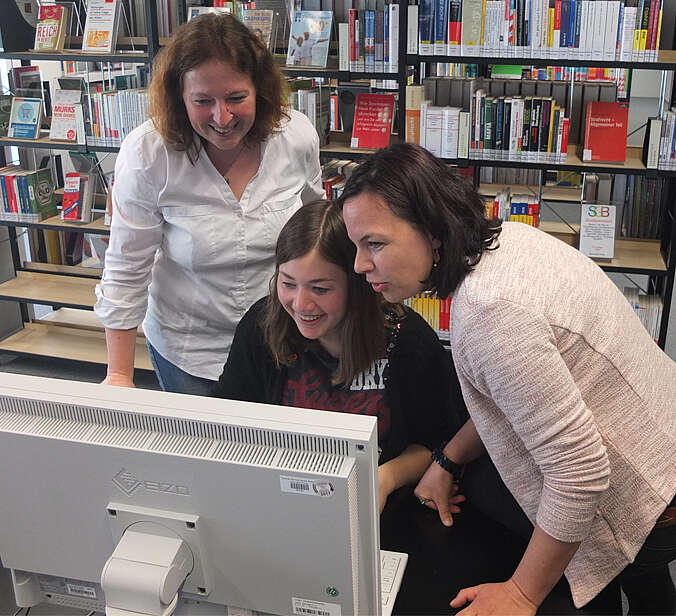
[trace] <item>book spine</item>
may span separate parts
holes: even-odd
[[[397,73],[399,69],[398,61],[399,55],[399,10],[400,8],[398,4],[389,4],[389,37],[390,73]]]
[[[435,9],[434,0],[420,0],[418,6],[418,21],[419,49],[418,53],[421,55],[433,55],[434,47],[434,13]]]
[[[448,35],[448,20],[449,0],[434,0],[434,55],[445,55],[447,51]]]

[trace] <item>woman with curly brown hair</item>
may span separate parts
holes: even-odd
[[[255,300],[266,294],[277,236],[284,223],[303,203],[322,196],[318,137],[307,117],[285,108],[282,76],[268,50],[252,32],[230,15],[206,14],[180,27],[155,59],[150,87],[150,119],[131,133],[123,143],[116,163],[111,236],[102,280],[97,289],[96,312],[106,328],[109,367],[105,383],[133,387],[133,360],[136,329],[142,320],[151,356],[161,386],[168,391],[210,395],[228,352],[237,322]]]

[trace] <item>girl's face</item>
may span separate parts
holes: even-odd
[[[399,302],[420,292],[424,289],[423,283],[429,276],[434,260],[434,252],[440,245],[438,240],[421,231],[394,213],[380,196],[368,193],[363,193],[343,203],[343,216],[349,237],[357,248],[354,269],[359,274],[363,274],[376,292],[381,293],[386,300],[392,302]]]
[[[183,98],[189,120],[194,131],[208,142],[208,146],[224,151],[235,149],[254,125],[256,114],[256,90],[250,78],[223,61],[216,59],[211,59],[186,72],[183,78]]]
[[[314,249],[305,255],[280,265],[277,280],[277,294],[282,305],[295,322],[301,335],[308,339],[318,340],[327,351],[335,357],[339,356],[341,344],[340,327],[346,312],[348,297],[348,283],[347,274],[338,266],[325,260]]]

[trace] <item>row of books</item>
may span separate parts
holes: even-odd
[[[91,115],[91,128],[87,133],[86,140],[89,145],[100,146],[119,146],[124,138],[135,128],[147,120],[148,116],[148,95],[145,89],[98,92],[91,95],[90,111]]]
[[[508,79],[489,79],[485,78],[467,79],[435,77],[428,77],[423,80],[424,92],[424,100],[429,100],[435,105],[442,106],[461,107],[463,111],[470,111],[473,93],[482,88],[489,96],[496,98],[503,97],[526,97],[552,98],[559,107],[566,110],[566,115],[570,118],[569,139],[570,143],[581,143],[584,137],[584,112],[589,101],[615,102],[617,98],[617,87],[611,83],[586,83],[575,85],[559,82],[523,79],[516,80]]]
[[[657,342],[659,338],[660,327],[662,319],[662,313],[663,307],[661,298],[657,295],[647,295],[639,292],[639,289],[635,287],[624,287],[623,291],[624,295],[632,306],[637,315],[646,329],[653,339]]]
[[[342,193],[346,181],[359,165],[356,161],[333,159],[323,165],[322,170],[322,177],[323,185],[327,199],[338,199]]]
[[[398,57],[399,53],[399,4],[384,4],[384,10],[364,10],[348,9],[348,24],[339,24],[339,66],[341,70],[348,70],[356,72],[378,72],[397,73],[399,69]]]
[[[329,139],[331,110],[330,106],[331,100],[330,89],[326,86],[312,87],[312,80],[296,80],[289,82],[288,102],[290,107],[301,112],[309,118],[315,128],[319,137],[320,147],[328,144]]]
[[[661,117],[649,117],[644,141],[643,156],[643,163],[650,169],[657,169],[669,171],[676,171],[676,106],[664,112]]]
[[[659,47],[664,0],[421,0],[417,6],[418,50],[420,55],[456,55],[593,60],[656,61]],[[416,10],[409,8],[409,20],[415,17]]]
[[[510,188],[504,188],[496,193],[494,198],[487,198],[485,202],[485,217],[489,219],[499,218],[505,221],[520,222],[536,227],[539,225],[539,215],[540,205],[536,196],[529,194],[512,194]]]
[[[426,293],[422,293],[405,300],[403,303],[421,315],[443,343],[450,341],[450,318],[451,298],[441,299],[432,294]]]
[[[663,213],[662,202],[665,197],[666,185],[664,178],[650,178],[643,176],[626,176],[626,186],[623,180],[619,180],[620,185],[619,196],[621,197],[622,188],[624,193],[621,213],[618,223],[618,235],[622,237],[646,239],[659,239],[663,221]]]
[[[33,223],[42,221],[57,214],[57,207],[51,170],[47,168],[35,170],[26,170],[17,165],[11,165],[0,168],[0,188],[2,203],[0,209],[0,220],[27,222]]]

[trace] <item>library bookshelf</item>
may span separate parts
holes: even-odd
[[[22,263],[17,252],[15,226],[33,226],[43,229],[105,235],[110,232],[99,219],[85,225],[65,222],[55,217],[39,223],[0,222],[8,227],[14,240],[13,257],[16,277],[0,284],[0,299],[57,306],[58,310],[38,322],[26,322],[22,330],[0,342],[0,349],[31,355],[63,357],[98,363],[106,363],[104,332],[93,313],[94,287],[101,271],[81,266],[67,266],[30,262]],[[676,253],[673,249],[676,233],[676,172],[647,169],[642,162],[640,148],[628,148],[626,161],[619,165],[582,162],[575,145],[571,143],[565,163],[458,158],[444,160],[451,165],[474,168],[475,182],[482,194],[491,198],[503,185],[480,183],[477,170],[483,167],[505,167],[538,170],[540,179],[539,185],[512,187],[536,195],[544,201],[567,203],[582,203],[582,191],[578,188],[544,186],[544,171],[565,171],[668,178],[668,188],[660,205],[664,213],[660,240],[617,239],[614,260],[598,263],[606,272],[648,275],[651,288],[662,297],[663,310],[658,342],[664,348],[676,270]],[[290,77],[324,78],[340,82],[367,79],[397,80],[398,86],[398,124],[402,135],[405,116],[406,87],[409,82],[420,83],[430,63],[505,64],[545,67],[555,64],[571,67],[640,68],[661,71],[676,71],[676,51],[661,50],[652,62],[539,58],[522,58],[479,55],[422,55],[409,53],[407,10],[399,12],[399,69],[397,73],[372,73],[339,70],[336,56],[330,57],[326,68],[286,67],[282,56],[275,56],[282,72]],[[149,0],[145,4],[149,30],[147,36],[123,41],[124,50],[111,54],[88,54],[71,50],[49,54],[17,50],[0,53],[0,58],[16,59],[27,65],[32,60],[64,60],[150,63],[163,42],[159,37],[156,4]],[[322,161],[334,158],[358,160],[373,154],[374,150],[351,148],[349,133],[330,134],[329,143],[321,148]],[[77,145],[50,141],[44,136],[34,141],[0,139],[0,145],[91,152],[117,152],[118,146]],[[539,228],[573,246],[578,246],[578,228],[564,223],[542,222]],[[151,369],[141,331],[137,339],[136,368]],[[394,134],[392,140],[404,138]]]

